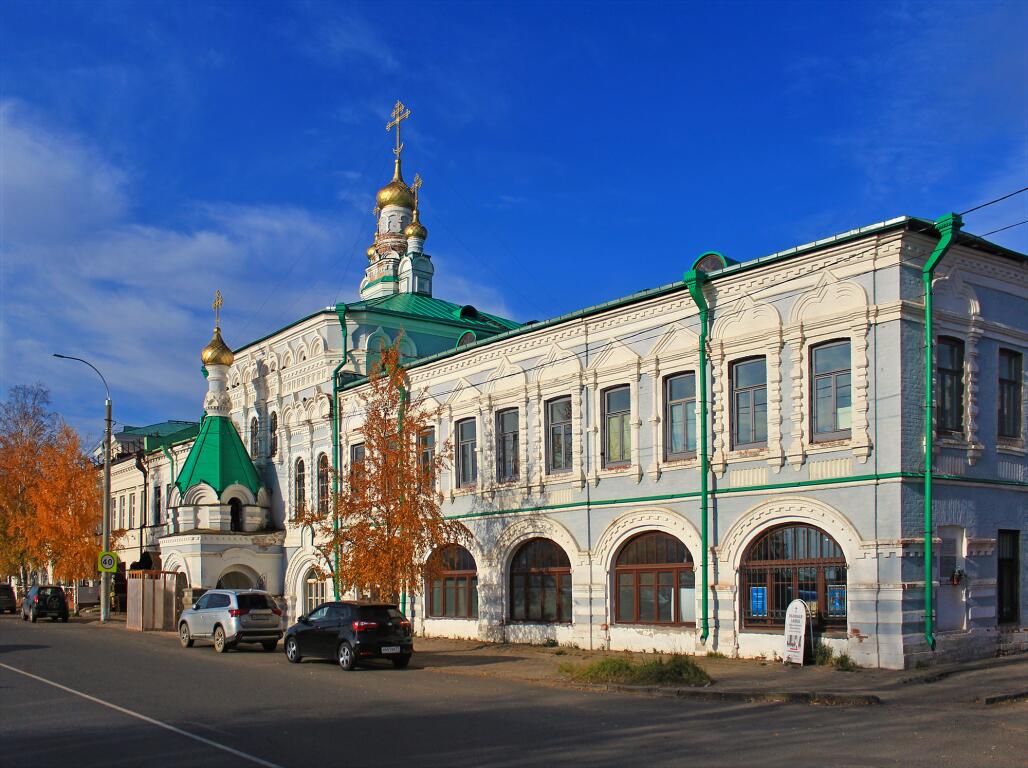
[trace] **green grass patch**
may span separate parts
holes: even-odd
[[[829,666],[835,663],[835,653],[831,646],[819,640],[815,643],[814,652],[814,660],[816,665],[823,666]]]
[[[833,663],[836,669],[842,671],[856,671],[860,667],[845,652],[836,657]]]
[[[608,657],[585,665],[561,664],[559,668],[560,672],[579,682],[592,683],[615,683],[635,685],[694,686],[705,686],[711,683],[710,676],[688,656],[674,655],[668,659],[658,658],[635,663],[626,657]]]

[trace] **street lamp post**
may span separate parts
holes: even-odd
[[[78,361],[85,364],[94,370],[101,379],[106,390],[105,413],[104,461],[103,492],[102,534],[102,548],[104,552],[108,551],[110,546],[110,461],[112,438],[112,405],[109,388],[105,378],[95,366],[81,358],[54,353],[54,357],[62,359]],[[100,615],[100,622],[107,622],[109,615],[110,589],[110,574],[104,571],[101,575]]]

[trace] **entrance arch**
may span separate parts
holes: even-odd
[[[250,575],[240,568],[230,568],[224,572],[218,580],[216,588],[221,589],[253,589],[255,586],[255,581]]]

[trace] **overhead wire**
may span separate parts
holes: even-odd
[[[996,229],[981,235],[982,238],[987,237],[994,234],[1005,231],[1024,224],[1028,223],[1028,219],[1027,219]]]
[[[1028,185],[1019,189],[997,198],[978,205],[960,213],[959,215],[963,216],[1007,199],[1023,192],[1028,191]]]

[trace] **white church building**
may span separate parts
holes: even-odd
[[[681,265],[684,279],[538,323],[521,324],[433,296],[434,269],[416,204],[420,180],[408,187],[397,155],[392,179],[377,195],[377,225],[358,301],[330,306],[232,351],[217,330],[202,354],[208,385],[201,425],[149,437],[112,467],[112,493],[123,562],[177,572],[185,595],[209,588],[259,586],[281,597],[292,621],[332,595],[318,575],[310,535],[291,522],[299,506],[327,503],[333,462],[342,476],[360,451],[358,398],[377,349],[400,338],[412,385],[443,409],[431,440],[454,444],[454,465],[436,478],[446,515],[466,523],[473,541],[447,552],[448,570],[405,607],[421,634],[519,642],[554,641],[592,648],[717,652],[749,657],[780,654],[785,609],[793,598],[807,601],[818,637],[863,665],[902,668],[923,659],[986,656],[1027,646],[1028,415],[1028,257],[963,231],[959,217],[893,219],[738,263],[713,251]],[[932,396],[932,422],[926,436],[926,392]]]

